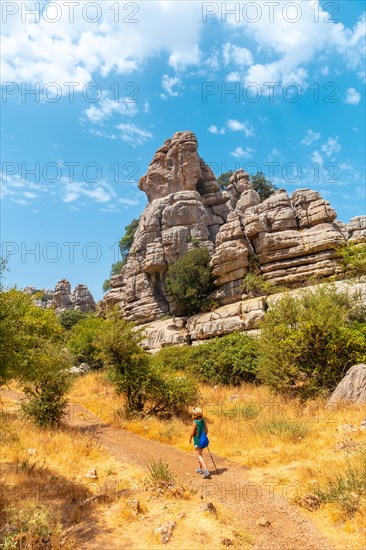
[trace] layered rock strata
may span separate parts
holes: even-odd
[[[212,296],[221,307],[241,300],[243,279],[254,263],[263,278],[272,283],[288,286],[301,284],[311,277],[321,278],[333,275],[340,271],[335,248],[348,242],[366,242],[366,215],[355,218],[347,225],[336,221],[336,212],[318,192],[307,189],[296,190],[291,197],[282,189],[263,201],[253,188],[248,175],[242,169],[233,174],[225,190],[221,191],[212,171],[199,156],[197,140],[193,132],[177,132],[156,152],[145,176],[140,179],[139,188],[146,193],[149,202],[141,216],[128,259],[120,274],[111,278],[111,289],[104,299],[105,303],[119,303],[127,319],[140,323],[148,323],[177,312],[166,291],[165,283],[168,267],[198,243],[210,250],[213,279],[216,289]]]

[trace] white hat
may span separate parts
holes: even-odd
[[[194,416],[202,416],[202,409],[198,407],[194,407],[196,408],[193,408],[192,412]]]

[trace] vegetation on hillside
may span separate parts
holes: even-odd
[[[120,240],[119,243],[120,260],[119,260],[112,265],[109,279],[106,279],[103,284],[103,291],[106,292],[110,289],[110,278],[121,273],[121,270],[126,263],[128,255],[133,243],[133,239],[139,223],[139,219],[133,219],[130,224],[125,227],[125,233]]]
[[[17,380],[28,398],[23,407],[24,412],[40,426],[55,425],[59,423],[66,405],[65,395],[69,385],[68,369],[71,365],[68,353],[63,349],[62,328],[58,318],[54,311],[37,307],[32,298],[21,291],[13,288],[7,290],[0,288],[0,352],[1,356],[0,371],[0,383],[4,384],[12,380]]]
[[[361,277],[366,275],[366,243],[348,243],[347,245],[337,248],[337,251],[340,258],[341,264],[347,277]]]
[[[326,393],[333,389],[351,365],[366,361],[366,324],[365,312],[355,307],[355,299],[350,299],[347,293],[338,292],[330,285],[324,285],[312,290],[305,290],[297,297],[284,295],[269,309],[260,326],[259,348],[260,348],[258,375],[262,382],[278,391],[296,394],[304,398],[310,397],[320,393]]]
[[[209,301],[208,296],[214,289],[211,276],[210,259],[210,254],[208,248],[202,248],[197,246],[169,266],[166,281],[166,286],[168,294],[171,299],[177,307],[182,315],[193,315],[209,307]]]

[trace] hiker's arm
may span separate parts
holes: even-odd
[[[193,437],[194,437],[196,430],[196,424],[194,421],[192,427],[192,431],[191,433],[189,442],[191,443]]]
[[[208,429],[207,422],[208,421],[204,420],[204,425],[205,433],[208,434]]]

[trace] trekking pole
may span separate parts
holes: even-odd
[[[209,449],[209,447],[207,447],[208,453],[209,451],[210,456],[215,468],[217,474],[219,473],[218,471],[215,463],[211,453]]]

